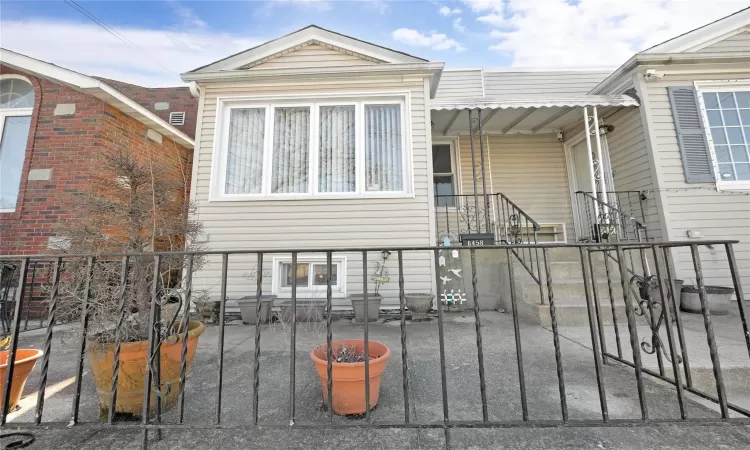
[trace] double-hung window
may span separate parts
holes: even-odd
[[[451,148],[451,144],[435,143],[432,147],[432,152],[434,191],[436,206],[441,207],[454,207],[456,203],[455,200],[455,184],[453,170],[453,161]]]
[[[24,79],[10,75],[0,78],[0,212],[10,212],[15,211],[20,189],[21,176],[26,152],[27,141],[30,129],[32,111],[34,103],[34,91],[32,85]]]
[[[725,91],[713,92],[707,90],[702,92],[703,101],[718,168],[718,180],[725,181],[750,181],[750,90]]]
[[[404,100],[388,98],[375,98],[369,101],[356,100],[296,102],[260,103],[246,104],[236,101],[226,102],[220,117],[223,122],[223,135],[219,141],[218,164],[219,171],[213,173],[212,198],[227,200],[285,198],[374,196],[403,195],[408,194],[408,158]]]

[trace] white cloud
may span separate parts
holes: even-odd
[[[119,33],[143,49],[169,71],[152,61],[139,49],[128,43],[121,41],[97,25],[90,23],[31,20],[27,21],[2,21],[2,47],[88,75],[100,76],[149,87],[182,85],[178,74],[225,57],[237,52],[257,45],[265,40],[252,37],[213,32],[205,29],[198,29],[197,23],[192,24],[196,29],[184,31],[113,27]]]
[[[434,50],[454,50],[458,52],[466,50],[461,44],[441,33],[433,33],[426,35],[416,30],[405,28],[401,28],[394,31],[392,34],[393,39],[399,42],[416,47],[428,47]]]
[[[562,0],[464,0],[479,16],[476,20],[494,27],[490,37],[498,41],[488,47],[492,50],[512,55],[514,66],[617,66],[637,52],[732,13],[742,8],[743,2],[736,0],[720,0],[713,2],[702,0],[679,0],[657,1],[636,0],[627,2],[620,0],[581,0],[575,4]]]
[[[452,25],[452,26],[454,30],[460,33],[464,32],[466,28],[462,23],[462,18],[458,17],[453,20]]]
[[[276,4],[287,3],[295,4],[305,9],[321,12],[328,11],[333,9],[332,1],[328,0],[272,0],[269,5],[276,3]]]
[[[386,13],[390,10],[390,6],[387,1],[383,0],[362,0],[366,8],[373,10],[382,15]]]
[[[177,15],[182,21],[182,26],[186,28],[201,29],[207,28],[207,23],[204,21],[191,9],[183,6],[176,1],[168,1],[167,4],[171,6],[174,10]]]
[[[445,16],[458,15],[462,13],[461,9],[457,8],[450,9],[452,8],[445,6],[444,6],[439,9],[439,11],[440,15]]]

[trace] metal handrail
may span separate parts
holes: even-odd
[[[497,194],[505,201],[515,208],[524,218],[531,222],[533,226],[535,231],[539,231],[541,228],[539,224],[529,215],[519,207],[505,195],[501,193]]]
[[[644,229],[646,228],[644,224],[637,220],[633,214],[626,212],[611,204],[600,200],[588,192],[581,191],[577,191],[576,194],[580,194],[591,199],[592,201],[597,203],[615,212],[625,219],[630,220],[640,229]]]

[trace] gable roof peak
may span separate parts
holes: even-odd
[[[233,70],[244,67],[250,67],[259,61],[312,41],[343,51],[386,63],[404,63],[429,62],[425,59],[417,57],[392,49],[368,42],[323,28],[317,25],[312,24],[284,36],[264,43],[193,70],[187,73],[200,73]]]

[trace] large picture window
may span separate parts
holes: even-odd
[[[221,110],[220,120],[227,121],[217,129],[223,129],[215,172],[212,197],[222,199],[243,199],[333,197],[409,195],[408,180],[407,130],[404,111],[405,101],[387,98],[368,101],[337,101],[293,103],[244,104],[238,101],[227,102]]]

